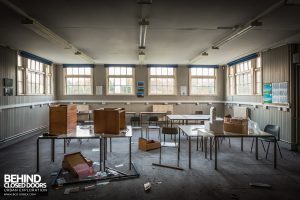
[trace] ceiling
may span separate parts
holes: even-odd
[[[279,1],[277,0],[230,0],[224,1],[212,0],[208,1],[196,0],[152,0],[152,5],[142,6],[137,4],[137,0],[74,0],[70,1],[66,0],[10,0],[14,5],[86,54],[98,64],[120,63],[125,64],[129,63],[138,64],[139,26],[139,21],[142,15],[150,21],[147,33],[145,64],[187,64],[205,49],[209,48],[207,56],[202,56],[193,64],[224,64],[236,58],[277,45],[288,43],[300,43],[300,3],[296,0],[287,1],[289,5],[283,5],[259,19],[264,25],[252,29],[240,37],[228,42],[217,51],[210,48],[215,42],[231,34],[234,30],[226,29],[218,29],[218,27],[232,27],[236,25],[244,25]],[[24,50],[50,60],[56,63],[87,63],[82,58],[54,43],[44,38],[22,25],[21,21],[24,17],[0,1],[0,44],[16,49]]]

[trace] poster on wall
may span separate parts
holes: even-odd
[[[272,103],[283,104],[287,104],[288,102],[288,82],[280,82],[278,83],[272,83]]]
[[[183,85],[181,86],[180,87],[180,95],[182,96],[186,96],[187,94],[187,86]]]
[[[144,97],[144,81],[138,81],[137,84],[137,92],[136,95],[137,93],[137,97]]]
[[[265,83],[263,87],[263,102],[266,103],[272,103],[272,84],[270,83]]]

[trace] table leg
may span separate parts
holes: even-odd
[[[241,151],[243,151],[243,137],[241,137]]]
[[[107,160],[107,138],[104,138],[104,161]]]
[[[110,138],[110,152],[112,152],[112,138]]]
[[[101,153],[103,152],[102,149],[102,140],[103,139],[99,138],[99,150],[100,148],[99,155],[99,159],[100,171],[102,171],[102,158]]]
[[[51,161],[54,162],[55,161],[55,157],[54,159],[55,156],[54,153],[55,155],[55,139],[51,139]]]
[[[37,152],[36,157],[37,155],[36,159],[36,163],[37,161],[36,166],[37,173],[39,170],[39,137],[37,140],[37,144],[36,149],[37,147]]]
[[[215,135],[214,139],[215,147],[215,170],[217,170],[217,150],[218,152],[217,145],[217,138]]]
[[[64,155],[66,152],[66,139],[63,139],[64,145]]]
[[[103,158],[102,156],[103,160],[103,171],[107,170],[106,169],[106,138],[103,138],[102,142],[103,148]]]
[[[189,168],[191,168],[191,139],[189,136]]]
[[[212,160],[212,137],[210,137],[210,160]]]
[[[277,166],[277,141],[275,137],[274,138],[274,167],[276,170]]]
[[[197,135],[197,152],[199,148],[199,137]]]
[[[129,170],[131,170],[131,137],[129,137]]]
[[[255,137],[255,148],[256,160],[258,160],[258,137]]]
[[[205,148],[204,146],[205,155],[206,160],[207,158],[207,137],[204,137],[204,142]]]
[[[179,133],[178,146],[178,150],[180,153],[180,135],[181,129],[179,129]]]

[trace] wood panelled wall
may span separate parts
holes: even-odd
[[[24,134],[33,132],[41,128],[48,126],[48,106],[37,106],[33,108],[27,107],[9,109],[5,109],[1,110],[0,115],[0,144],[9,139]],[[0,106],[3,106],[15,104],[30,103],[47,101],[54,100],[54,96],[45,96],[47,95],[39,96],[16,96],[16,75],[17,55],[16,51],[4,47],[0,47],[0,99]],[[3,78],[10,78],[14,80],[13,82],[14,96],[3,96]]]

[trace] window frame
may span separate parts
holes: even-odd
[[[227,84],[228,96],[262,96],[262,91],[263,73],[262,75],[263,69],[262,60],[259,68],[257,66],[257,60],[258,58],[262,59],[261,54],[260,56],[259,54],[257,57],[234,65],[232,66],[228,66],[227,69],[227,76],[226,74],[227,80]],[[246,73],[250,74],[251,78],[251,84],[250,88],[251,92],[248,94],[239,94],[237,90],[237,76],[241,74],[248,74]],[[242,63],[248,62],[251,61],[251,69],[249,69],[245,72],[238,72],[237,69],[237,65],[241,64]],[[256,92],[257,88],[257,79],[256,72],[259,71],[261,72],[260,81],[261,79],[261,86],[260,93],[258,93]],[[231,75],[233,78],[234,88],[233,95],[231,92],[230,86],[231,87],[230,79]],[[230,72],[230,68],[234,68],[233,75]]]
[[[148,67],[147,72],[148,70],[148,96],[176,96],[177,94],[177,68],[175,67],[167,67],[161,66],[163,67]],[[151,94],[151,78],[173,78],[174,80],[174,90],[173,88],[174,93],[172,94]],[[150,73],[151,68],[172,68],[173,70],[173,75],[151,75],[151,71]]]
[[[217,81],[218,74],[217,76],[218,72],[218,68],[213,68],[214,71],[214,76],[209,76],[204,75],[200,76],[201,75],[196,75],[196,76],[191,73],[192,68],[189,68],[189,96],[217,96],[218,94],[217,86],[218,80]],[[206,79],[211,79],[213,77],[214,79],[214,94],[208,94],[210,93],[204,94],[192,94],[192,78],[198,78],[196,79],[200,78],[203,79],[208,78]],[[212,68],[208,68],[211,69],[212,69]]]
[[[92,67],[79,67],[76,66],[72,67],[67,67],[63,68],[63,72],[64,86],[64,95],[67,96],[93,96],[94,94],[94,79],[93,72],[94,68]],[[91,80],[91,94],[68,94],[67,91],[67,78],[69,77],[84,78],[89,77]],[[67,69],[69,68],[90,68],[91,70],[91,75],[67,75]]]
[[[117,66],[110,66],[106,67],[105,71],[106,75],[106,95],[109,96],[130,96],[135,95],[135,67],[129,66],[125,66],[119,65],[121,66],[115,65]],[[126,93],[113,93],[115,94],[109,93],[109,78],[132,78],[132,92],[130,94]],[[113,68],[116,67],[122,67],[131,68],[132,70],[132,74],[130,75],[109,75],[109,68]]]
[[[37,60],[36,60],[21,56],[21,55],[17,54],[16,76],[16,95],[19,96],[52,96],[54,92],[53,89],[53,65],[46,64]],[[39,85],[39,91],[41,84],[43,87],[43,92],[35,93],[28,93],[29,91],[28,86],[29,88],[29,75],[33,74],[34,73],[36,77],[37,75],[43,77],[42,83],[41,81]],[[29,68],[28,62],[32,63],[33,62],[38,62],[40,66],[41,64],[42,66],[42,71]],[[51,90],[50,93],[47,90],[47,86],[46,77],[50,77]],[[49,70],[52,72],[47,75],[46,70],[46,66],[49,66]],[[19,85],[20,81],[22,84],[22,93],[20,93],[20,89]],[[22,80],[21,82],[19,76],[19,71],[21,71],[22,75]],[[34,85],[36,91],[36,84],[35,86]],[[30,86],[33,83],[31,82]],[[20,58],[20,62],[19,64],[19,60]]]

